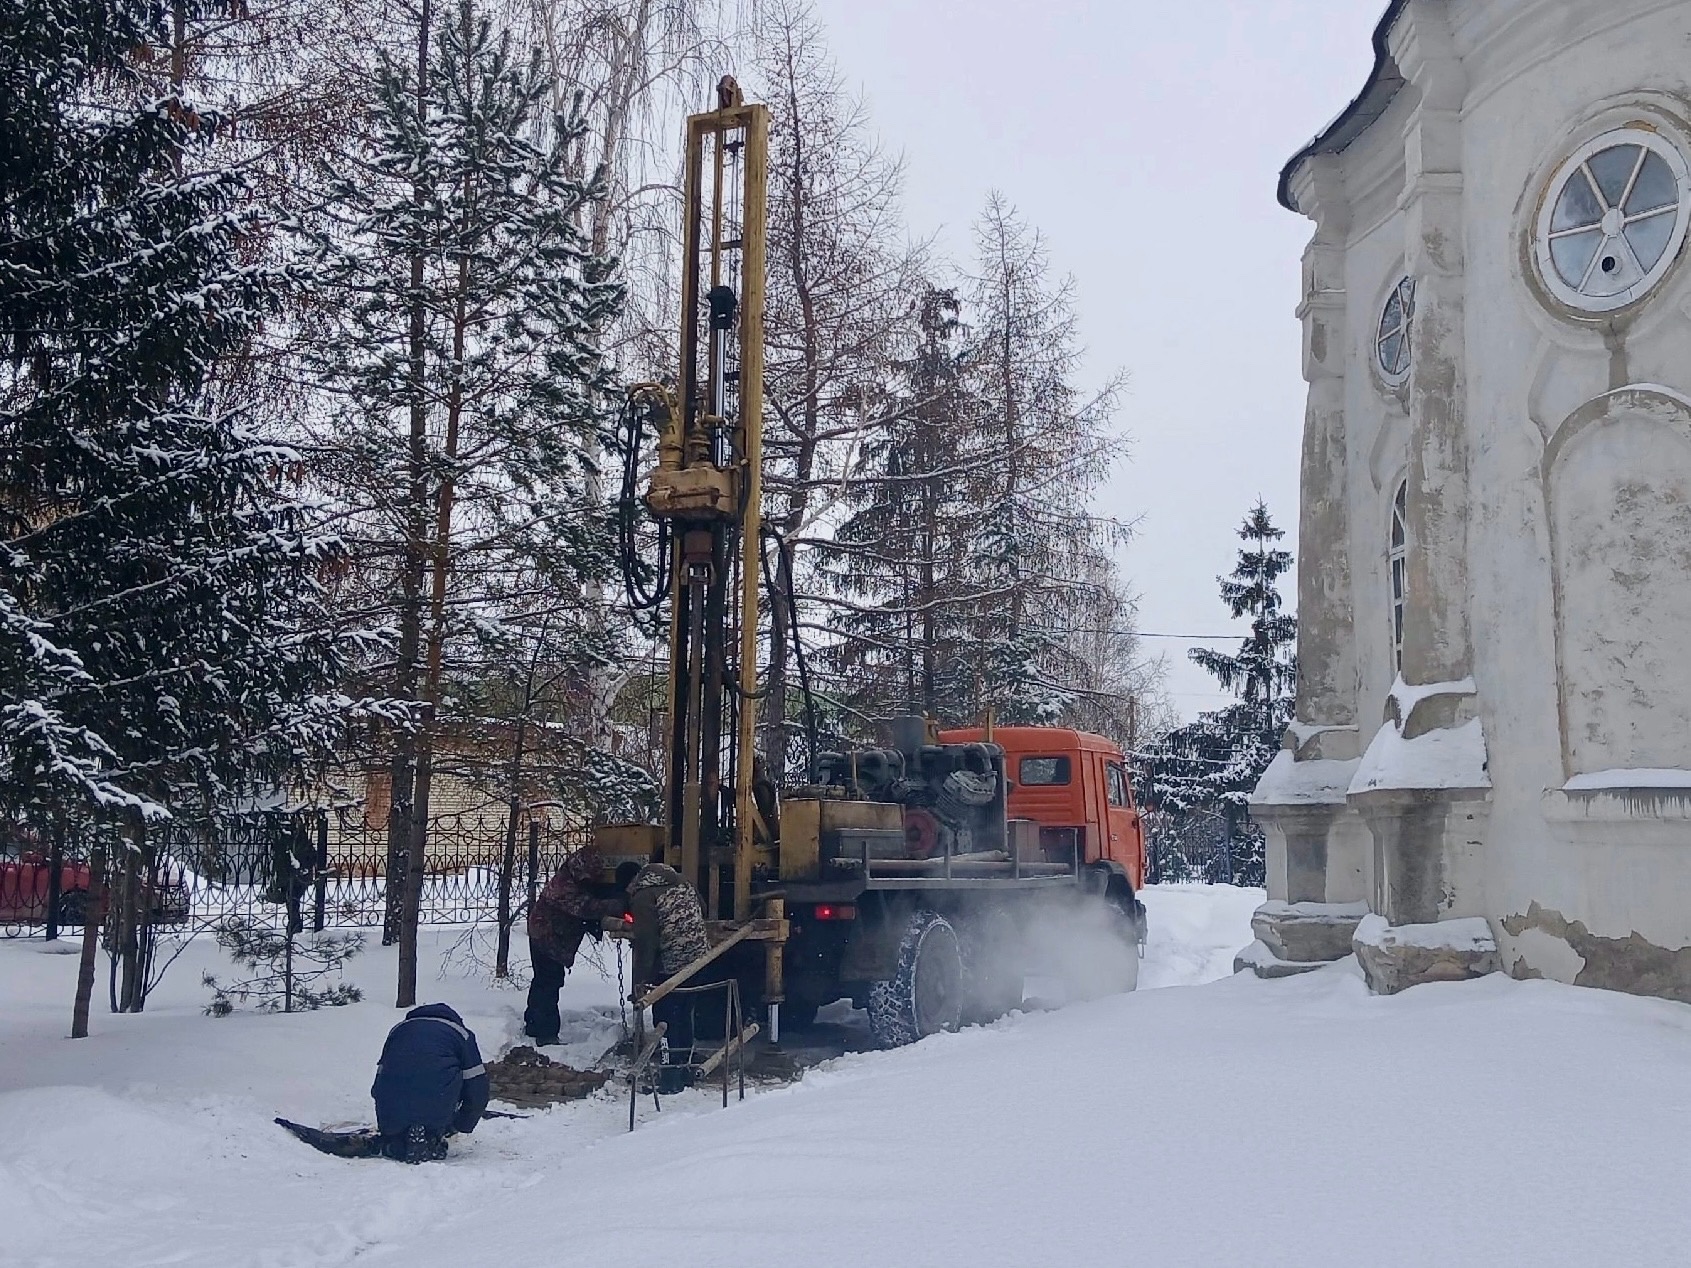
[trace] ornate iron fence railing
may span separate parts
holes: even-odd
[[[150,841],[152,924],[189,930],[213,928],[232,916],[246,917],[266,926],[317,929],[382,928],[387,921],[390,866],[387,827],[366,823],[361,810],[300,810],[263,812],[224,819],[214,825],[170,824]],[[512,918],[519,918],[533,894],[568,854],[588,843],[590,829],[584,825],[520,818],[514,838],[504,811],[434,816],[427,825],[419,920],[426,926],[470,924],[497,918],[501,885],[507,883]],[[89,831],[38,832],[14,826],[0,845],[0,937],[54,937],[64,930],[80,930],[88,908],[96,839]],[[107,857],[116,857],[124,847],[115,836],[104,841]]]

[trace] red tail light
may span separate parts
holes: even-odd
[[[854,920],[857,916],[857,908],[851,904],[818,904],[814,910],[814,918],[820,921],[841,920]]]

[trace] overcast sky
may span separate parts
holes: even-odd
[[[1121,416],[1132,444],[1099,509],[1142,522],[1123,564],[1141,597],[1140,628],[1155,633],[1210,635],[1233,630],[1216,593],[1215,576],[1232,568],[1238,523],[1259,493],[1294,543],[1304,393],[1296,318],[1301,253],[1312,227],[1274,201],[1281,164],[1360,90],[1372,61],[1369,37],[1385,6],[1378,0],[817,0],[840,70],[865,98],[883,142],[907,158],[907,216],[918,237],[934,232],[949,255],[967,258],[971,224],[991,188],[998,188],[1045,234],[1056,271],[1074,275],[1090,382],[1123,367],[1131,377]],[[1184,716],[1222,703],[1209,678],[1186,661],[1182,642],[1159,638],[1146,645],[1168,657],[1168,688]]]

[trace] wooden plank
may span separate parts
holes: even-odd
[[[736,1038],[726,1043],[714,1053],[700,1066],[697,1081],[701,1082],[706,1079],[720,1066],[723,1061],[735,1055],[760,1033],[760,1025],[753,1021]]]
[[[649,1007],[683,985],[705,967],[719,958],[734,946],[749,939],[754,932],[755,925],[748,924],[692,962],[681,970],[634,1002],[637,1007]]]

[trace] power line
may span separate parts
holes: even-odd
[[[1248,630],[1225,634],[1189,634],[1156,632],[1119,628],[1052,626],[1040,625],[1027,627],[1049,633],[1068,634],[1111,635],[1129,637],[1170,639],[1191,642],[1214,641],[1223,641],[1250,637]]]

